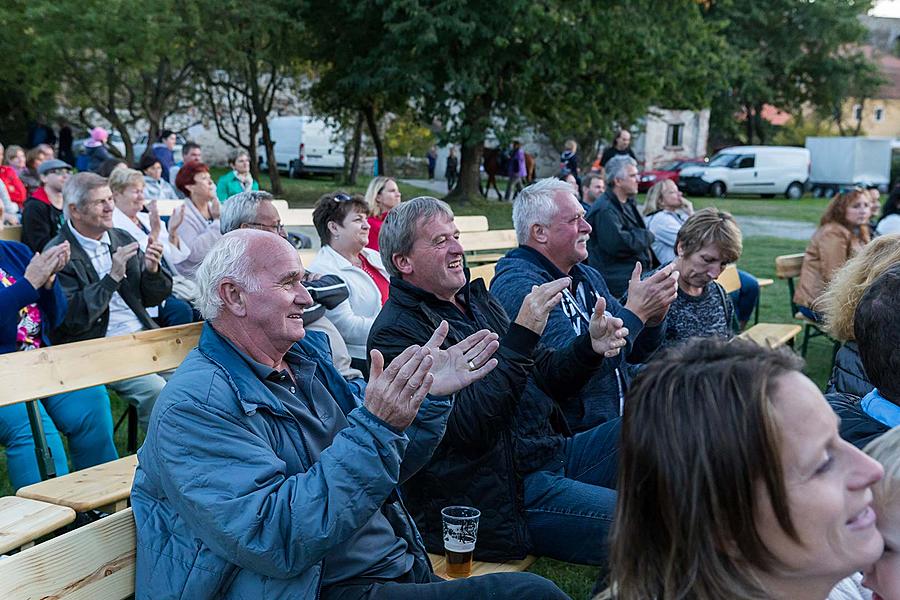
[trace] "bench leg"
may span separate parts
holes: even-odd
[[[124,499],[113,503],[106,505],[98,507],[96,510],[100,512],[108,514],[113,514],[125,510],[128,506],[128,499]]]
[[[137,451],[138,441],[138,419],[137,408],[130,404],[127,411],[128,416],[127,431],[127,448],[130,453],[134,453]]]
[[[56,477],[56,472],[54,460],[51,451],[47,442],[37,401],[26,402],[26,408],[31,428],[34,441],[36,457],[40,476],[42,481]]]

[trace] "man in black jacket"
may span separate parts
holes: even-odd
[[[163,245],[149,238],[146,254],[140,251],[138,242],[124,231],[112,227],[113,199],[106,179],[92,173],[79,173],[68,180],[63,190],[64,206],[67,222],[46,246],[50,247],[69,241],[72,259],[57,275],[68,302],[65,320],[49,335],[54,344],[127,334],[157,327],[145,308],[160,305],[172,292],[172,278],[160,266]],[[108,385],[137,407],[139,420],[146,429],[153,404],[166,382],[160,375],[153,374],[112,383]]]
[[[551,310],[560,302],[562,290],[571,282],[567,277],[533,288],[512,323],[499,302],[488,293],[481,279],[470,284],[450,206],[433,198],[416,198],[393,209],[384,222],[379,239],[381,255],[392,278],[389,298],[370,331],[369,350],[379,349],[389,362],[409,345],[424,343],[442,319],[450,323],[446,344],[453,344],[483,327],[500,335],[499,365],[489,376],[457,392],[443,440],[427,465],[403,487],[430,550],[442,551],[440,509],[453,503],[474,506],[482,510],[475,556],[485,560],[517,559],[533,553],[585,564],[604,564],[606,557],[606,541],[615,508],[619,419],[572,436],[559,404],[577,400],[577,393],[607,357],[617,356],[628,334],[620,319],[604,314],[605,302],[601,297],[593,308],[588,332],[556,351],[541,346],[539,341]]]
[[[897,309],[900,304],[900,267],[895,267],[878,278],[871,284],[857,305],[853,328],[865,373],[875,388],[862,398],[836,393],[825,396],[840,419],[840,434],[844,439],[861,448],[894,427],[900,426],[900,335],[900,313]]]
[[[611,159],[606,166],[607,180],[607,190],[591,207],[585,217],[592,229],[588,242],[588,264],[600,272],[614,297],[621,298],[626,291],[636,262],[640,262],[643,272],[652,268],[655,259],[651,246],[655,235],[648,230],[636,207],[634,197],[638,190],[638,171],[636,161],[628,156],[619,156]]]

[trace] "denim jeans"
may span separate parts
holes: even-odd
[[[137,408],[138,417],[140,426],[146,431],[148,426],[151,413],[157,398],[166,384],[166,378],[161,374],[150,374],[146,375],[111,383],[107,385],[125,400]]]
[[[620,429],[620,419],[615,419],[566,439],[564,464],[554,469],[537,471],[524,477],[524,496],[526,520],[535,554],[569,562],[592,565],[605,565],[608,559],[608,537],[614,517],[617,494],[614,490],[617,478]]]
[[[800,313],[807,318],[812,320],[818,323],[824,322],[824,318],[822,314],[807,307],[806,306],[798,305],[797,308]]]
[[[191,323],[194,321],[193,309],[189,303],[174,296],[170,295],[159,308],[158,316],[155,320],[160,327],[166,327]]]
[[[74,469],[77,470],[114,460],[118,457],[113,438],[113,427],[108,394],[102,385],[57,395],[44,399],[38,403],[46,438],[53,457],[57,475],[63,475],[69,472],[64,448],[59,431],[67,436]],[[25,405],[21,403],[0,408],[0,443],[6,447],[6,452],[10,482],[15,489],[40,481],[34,443]]]
[[[747,323],[753,315],[760,292],[758,281],[755,277],[744,271],[738,270],[739,277],[741,286],[740,289],[730,294],[739,323]]]
[[[444,581],[434,575],[431,583],[408,583],[395,581],[363,583],[341,586],[336,586],[322,590],[321,600],[521,600],[566,600],[570,598],[550,581],[531,573],[499,573],[475,577]]]

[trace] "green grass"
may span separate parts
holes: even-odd
[[[806,242],[767,237],[753,237],[744,240],[744,252],[739,264],[741,268],[758,276],[776,279],[774,284],[762,290],[760,320],[767,322],[792,322],[786,283],[774,278],[774,260],[777,255],[803,252]],[[698,199],[694,201],[696,208],[714,205],[738,215],[753,215],[773,218],[816,222],[827,201],[820,199],[804,199],[799,201],[746,199],[729,198],[720,200]],[[545,558],[537,561],[531,570],[556,582],[567,594],[576,599],[587,598],[597,576],[597,568],[573,565]],[[331,179],[312,179],[292,180],[284,179],[286,198],[294,207],[311,207],[320,195],[339,187],[350,192],[364,193],[368,179],[360,179],[360,185],[354,187],[338,186]],[[511,205],[494,200],[478,200],[462,205],[454,205],[455,213],[462,215],[487,215],[491,229],[511,229]],[[807,359],[807,374],[822,388],[828,379],[831,347],[827,340],[818,339],[811,341]],[[0,495],[8,495],[13,492],[6,478],[6,456],[0,453]],[[401,183],[401,191],[405,199],[430,192]],[[123,401],[111,393],[114,418],[118,418],[126,407]],[[125,455],[125,434],[124,426],[116,436],[116,443],[121,454]],[[215,179],[225,170],[214,170]],[[265,189],[268,182],[264,177],[262,184]]]

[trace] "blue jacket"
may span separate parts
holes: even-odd
[[[363,407],[332,364],[325,334],[311,331],[294,347],[317,363],[317,373],[350,421],[315,463],[311,462],[296,420],[256,376],[243,358],[206,322],[197,348],[189,354],[158,398],[142,449],[131,495],[137,533],[136,598],[247,599],[318,598],[324,557],[380,509],[415,557],[413,570],[417,581],[427,581],[431,567],[417,530],[394,489],[427,461],[442,436],[451,405],[450,398],[426,397],[414,426],[399,434]]]
[[[32,251],[22,243],[7,241],[0,241],[0,268],[16,279],[16,283],[9,287],[0,286],[0,353],[16,352],[16,339],[20,308],[37,302],[42,317],[41,330],[43,345],[50,346],[49,332],[63,320],[67,306],[65,297],[58,281],[49,289],[40,288],[36,291],[23,275],[33,255]]]
[[[162,179],[169,181],[169,174],[171,167],[175,164],[173,151],[168,148],[164,143],[159,142],[153,144],[152,149],[153,156],[158,159],[162,168]]]
[[[585,283],[594,297],[604,296],[609,312],[621,319],[629,330],[628,344],[616,358],[607,358],[579,394],[580,403],[565,403],[563,409],[568,423],[573,431],[582,431],[620,416],[620,394],[626,391],[631,378],[628,362],[635,364],[643,362],[658,348],[664,337],[665,323],[657,327],[645,327],[638,317],[619,303],[609,291],[602,275],[595,269],[583,264],[577,264],[568,275]],[[498,262],[490,291],[501,303],[508,315],[517,315],[523,300],[535,285],[541,285],[567,275],[563,273],[539,252],[526,245],[512,250]],[[560,306],[552,309],[540,343],[551,348],[562,348],[572,343],[576,335],[570,320]]]

